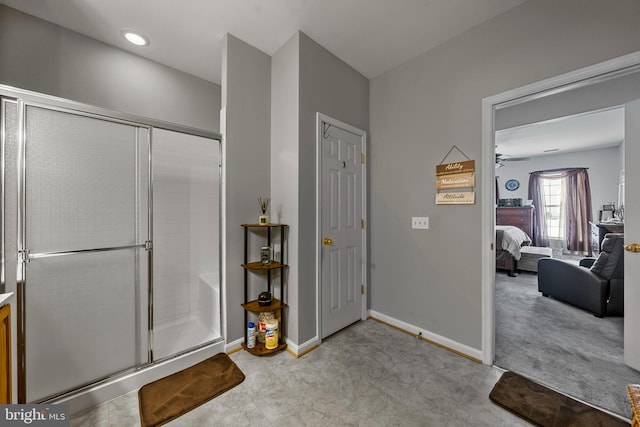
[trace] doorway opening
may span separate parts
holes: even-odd
[[[537,122],[550,121],[560,117],[619,106],[629,102],[640,97],[640,93],[634,94],[628,87],[638,87],[637,83],[626,86],[631,81],[638,81],[640,65],[640,55],[634,54],[573,72],[488,98],[483,101],[483,181],[488,189],[494,188],[494,192],[488,191],[483,200],[483,239],[484,243],[483,252],[483,363],[493,364],[496,359],[496,343],[497,323],[496,314],[498,297],[496,289],[495,250],[496,199],[495,194],[496,176],[500,176],[502,183],[512,178],[495,168],[496,157],[495,142],[495,130],[511,127],[507,123],[515,127]],[[612,179],[616,182],[611,200],[617,200],[619,168]],[[529,170],[525,170],[520,181],[526,192]],[[537,280],[534,274],[529,277],[535,287],[533,297],[537,297]],[[567,368],[559,377],[571,378],[571,369]],[[542,372],[546,366],[534,366],[535,372]],[[516,325],[522,332],[526,333],[527,325]],[[562,360],[563,354],[556,354],[556,360]],[[524,195],[523,202],[530,198]],[[567,391],[556,385],[560,391]],[[575,396],[587,401],[584,397]],[[572,164],[567,166],[581,166]]]

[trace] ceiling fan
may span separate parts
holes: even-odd
[[[496,169],[501,167],[503,166],[508,162],[523,161],[527,161],[531,159],[528,157],[518,157],[520,158],[512,157],[500,153],[496,153],[495,156],[495,165]]]

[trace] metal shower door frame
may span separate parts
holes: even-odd
[[[152,213],[150,181],[151,177],[151,127],[136,123],[58,106],[54,106],[36,101],[28,101],[18,98],[18,206],[18,267],[16,288],[17,292],[18,374],[18,403],[26,403],[27,394],[26,385],[27,374],[26,357],[26,333],[26,289],[28,285],[27,274],[27,265],[31,260],[64,256],[71,256],[92,253],[106,252],[135,249],[143,249],[147,250],[149,270],[152,268],[152,238],[151,229]],[[26,203],[27,181],[26,177],[27,165],[26,150],[27,146],[26,135],[26,117],[27,107],[33,107],[131,126],[136,129],[135,135],[136,155],[138,157],[140,141],[140,129],[147,129],[148,133],[147,167],[148,171],[147,209],[148,227],[145,241],[137,244],[119,246],[32,253],[27,246],[27,233],[26,220],[27,210]],[[135,165],[135,222],[136,236],[140,233],[138,229],[140,214],[138,210],[142,191],[139,180],[140,170],[140,159],[136,158]],[[146,366],[152,362],[150,345],[152,341],[153,325],[151,322],[148,327],[147,347],[148,351],[147,360],[142,366]],[[151,296],[152,278],[148,276],[147,287]],[[138,253],[136,252],[136,266],[139,266]],[[141,367],[137,365],[126,369],[125,371]],[[77,388],[81,388],[90,384],[80,384]],[[148,312],[152,311],[149,303],[147,303]],[[120,373],[115,371],[109,378]],[[101,380],[99,379],[90,383],[91,384]],[[51,396],[43,400],[55,397]],[[137,276],[134,281],[138,281]],[[142,325],[133,325],[137,327]]]
[[[26,341],[25,308],[26,264],[32,259],[62,256],[70,256],[95,252],[105,252],[117,250],[145,249],[148,255],[147,292],[147,361],[99,380],[42,400],[46,401],[91,386],[172,358],[223,340],[223,336],[217,339],[196,346],[162,359],[155,360],[153,353],[153,169],[152,155],[153,151],[153,129],[162,129],[210,139],[218,143],[219,172],[218,207],[219,216],[218,229],[220,233],[218,266],[222,267],[223,247],[222,241],[224,196],[223,177],[223,155],[222,136],[218,133],[106,109],[43,94],[15,88],[0,84],[0,191],[1,239],[0,292],[5,292],[5,241],[6,237],[5,220],[5,155],[4,102],[16,103],[18,112],[18,183],[18,261],[18,273],[16,279],[17,303],[17,331],[18,361],[17,365],[18,403],[26,403]],[[31,254],[26,247],[26,191],[25,180],[26,166],[25,115],[27,106],[33,106],[136,127],[136,144],[140,143],[140,129],[146,129],[148,138],[147,163],[147,239],[144,243],[115,247],[69,250],[57,252],[44,252]],[[219,268],[220,294],[219,319],[224,323],[224,288],[222,284],[223,269]],[[142,159],[136,159],[136,181],[141,177],[138,168]],[[136,183],[136,197],[144,197],[141,193],[139,183]],[[136,202],[136,216],[139,217],[139,203]]]

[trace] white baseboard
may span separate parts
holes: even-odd
[[[311,350],[315,347],[319,345],[321,341],[316,337],[315,337],[300,345],[297,345],[290,340],[291,339],[286,339],[287,347],[287,351],[293,355],[293,356],[298,357],[306,353]],[[226,343],[225,348],[225,353],[231,353],[236,351],[242,348],[242,344],[244,341],[243,337],[236,340]]]
[[[286,340],[287,344],[287,351],[291,352],[296,358],[312,350],[322,342],[317,336],[311,339],[300,345],[295,345],[292,341],[288,339]]]
[[[244,337],[242,337],[234,341],[228,342],[225,345],[225,352],[228,353],[233,352],[241,348],[242,348],[242,344],[244,341]]]
[[[425,339],[433,342],[441,346],[454,351],[470,358],[480,361],[482,360],[482,351],[460,343],[445,337],[426,330],[422,328],[394,318],[373,310],[369,310],[368,313],[369,317],[376,319],[416,336],[420,334]]]
[[[434,343],[475,360],[482,360],[482,351],[465,345],[445,337],[426,330],[422,328],[394,318],[373,310],[368,310],[367,315],[372,318],[376,319],[416,336],[421,333],[423,338]],[[287,351],[296,357],[303,355],[321,344],[320,337],[316,336],[299,345],[286,338],[287,347]],[[236,340],[226,343],[225,352],[229,353],[241,348],[244,338],[240,338]]]

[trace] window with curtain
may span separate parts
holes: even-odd
[[[565,200],[566,194],[565,184],[563,178],[542,178],[541,180],[543,199],[543,211],[546,218],[546,222],[547,234],[550,239],[563,240],[565,236],[565,217],[564,212],[566,208]]]
[[[564,239],[568,251],[579,251],[592,255],[590,224],[592,218],[591,197],[588,173],[586,168],[566,168],[531,172],[530,177],[528,198],[532,200],[536,211],[535,221],[536,231],[533,242],[537,246],[547,247],[550,239]]]

